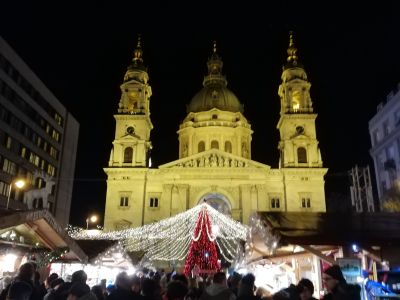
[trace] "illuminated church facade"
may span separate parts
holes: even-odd
[[[205,200],[215,208],[241,222],[247,223],[252,211],[309,212],[326,212],[324,185],[324,176],[328,170],[323,165],[317,139],[315,122],[317,115],[313,110],[310,94],[310,84],[303,66],[298,62],[297,51],[291,34],[287,61],[283,68],[278,94],[281,102],[280,119],[277,125],[280,135],[278,147],[280,154],[279,168],[273,169],[268,165],[254,161],[251,157],[252,127],[244,115],[243,106],[235,95],[227,87],[227,81],[222,72],[223,63],[214,43],[213,52],[207,63],[208,72],[203,81],[203,87],[192,99],[187,108],[187,115],[177,131],[179,142],[179,159],[152,169],[149,165],[149,153],[151,149],[151,131],[153,127],[150,116],[150,101],[152,90],[149,81],[149,75],[143,61],[141,45],[139,40],[132,63],[128,68],[121,86],[121,96],[116,116],[116,129],[108,166],[104,170],[107,175],[107,189],[104,226],[106,230],[112,230],[139,226],[164,219],[184,211]]]

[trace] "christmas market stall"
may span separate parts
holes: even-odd
[[[65,262],[53,263],[51,266],[51,271],[61,275],[64,278],[68,278],[73,273],[78,270],[83,270],[87,273],[88,279],[87,283],[91,286],[99,284],[102,279],[104,279],[109,283],[113,283],[117,274],[123,271],[127,272],[129,274],[133,274],[135,271],[134,265],[138,263],[140,257],[135,256],[135,253],[127,253],[119,241],[111,240],[95,240],[76,240],[78,244],[88,256],[88,262],[84,264],[77,262]]]
[[[373,273],[378,269],[387,269],[391,266],[400,265],[400,218],[399,214],[387,213],[361,213],[357,214],[296,212],[289,213],[271,212],[257,212],[252,215],[249,222],[250,227],[246,243],[246,255],[243,261],[242,266],[256,273],[257,284],[274,291],[297,282],[302,278],[307,278],[313,281],[316,291],[315,296],[319,297],[319,294],[322,290],[321,273],[328,265],[335,264],[343,265],[342,270],[348,281],[354,283],[362,280],[362,272]],[[352,270],[345,271],[351,265]]]
[[[22,211],[5,210],[0,212],[0,278],[7,276],[14,276],[20,265],[27,261],[35,261],[40,271],[43,272],[42,277],[46,276],[47,268],[51,263],[58,261],[77,261],[84,262],[88,259],[86,255],[73,239],[69,237],[66,231],[59,225],[48,210]]]
[[[143,257],[137,265],[149,268],[166,268],[171,267],[188,275],[192,274],[206,276],[215,272],[234,261],[240,248],[246,237],[247,227],[219,212],[205,202],[186,211],[166,219],[140,227],[110,232],[100,232],[94,235],[84,229],[70,228],[70,236],[77,240],[118,240],[120,246],[128,253],[142,253]]]

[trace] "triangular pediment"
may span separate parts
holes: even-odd
[[[257,168],[270,169],[270,166],[251,160],[238,156],[216,149],[213,149],[206,151],[187,157],[159,166],[160,169],[171,168]]]
[[[129,133],[119,138],[119,140],[131,140],[129,141],[135,140],[135,141],[141,138],[139,137],[141,136],[136,135],[135,133],[131,134],[129,134]]]

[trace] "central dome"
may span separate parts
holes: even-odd
[[[243,107],[234,93],[227,88],[227,80],[222,74],[222,70],[223,62],[216,52],[216,45],[214,41],[214,46],[213,53],[207,63],[208,71],[208,75],[205,76],[203,82],[203,89],[198,92],[192,99],[190,103],[187,107],[187,113],[194,112],[208,111],[214,108],[225,111],[238,112],[243,113]]]
[[[224,111],[239,112],[243,112],[243,107],[234,93],[224,86],[216,84],[211,84],[206,86],[195,95],[192,99],[190,103],[187,108],[187,112],[194,112],[207,111],[211,109],[216,108]]]

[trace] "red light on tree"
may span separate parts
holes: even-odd
[[[218,256],[215,243],[215,237],[212,232],[212,228],[207,209],[207,206],[205,206],[200,212],[196,224],[186,259],[184,271],[185,275],[189,276],[192,270],[199,275],[204,275],[217,272],[220,268],[218,261]]]

